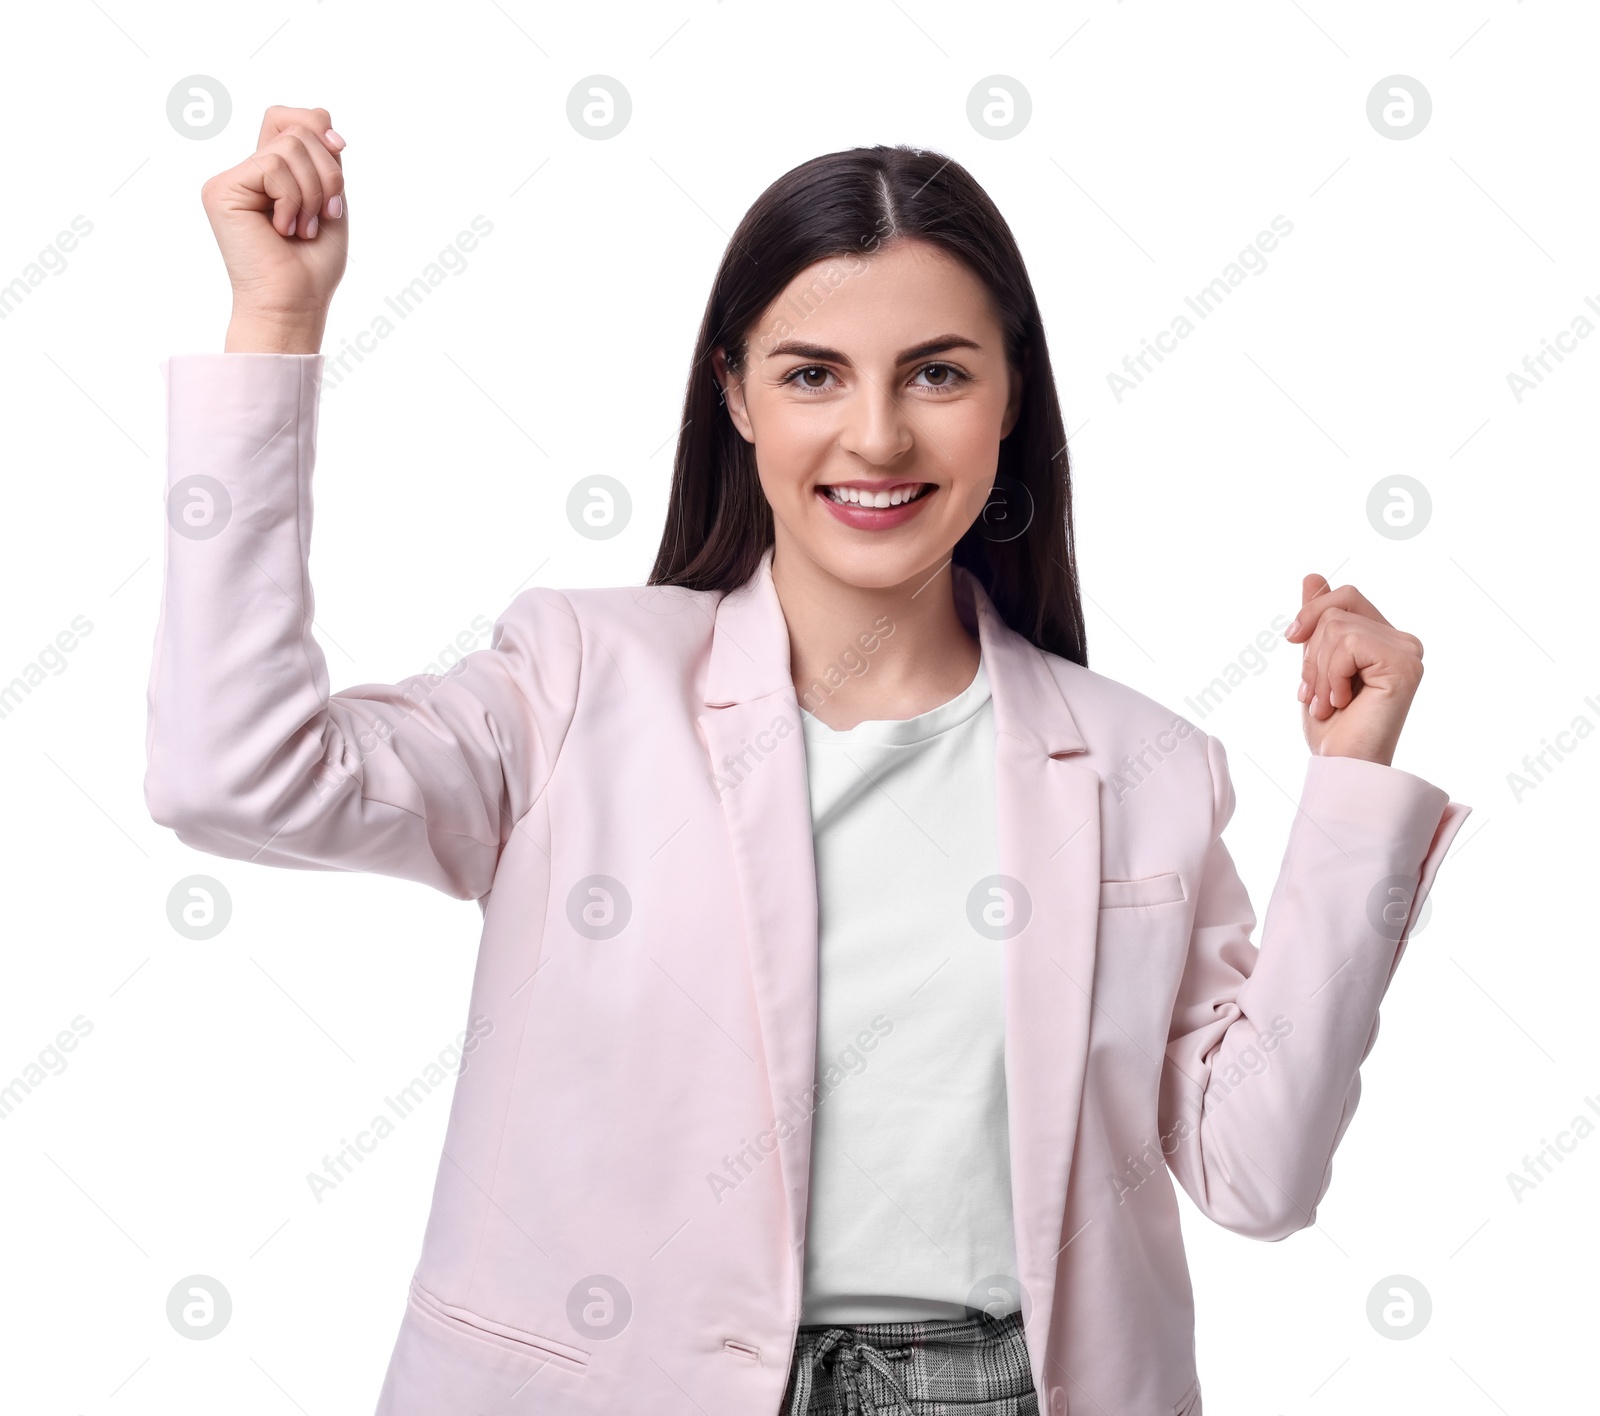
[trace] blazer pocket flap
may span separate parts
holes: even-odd
[[[539,1334],[488,1318],[471,1310],[449,1303],[434,1295],[413,1279],[410,1292],[418,1305],[447,1323],[491,1341],[497,1339],[521,1349],[531,1355],[546,1359],[555,1358],[581,1369],[587,1366],[589,1355],[587,1351]]]
[[[1128,880],[1101,880],[1099,906],[1102,909],[1135,906],[1146,906],[1178,901],[1185,899],[1180,876],[1175,872],[1167,872],[1156,875]]]

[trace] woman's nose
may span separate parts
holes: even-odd
[[[845,405],[840,446],[870,463],[889,463],[900,457],[911,448],[915,440],[915,431],[907,409],[893,384],[865,376]]]

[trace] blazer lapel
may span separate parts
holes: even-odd
[[[818,915],[815,864],[805,753],[798,700],[792,683],[787,625],[770,575],[770,547],[756,575],[717,603],[700,727],[708,749],[713,782],[724,812],[750,946],[750,963],[775,1124],[787,1119],[777,1138],[788,1216],[793,1304],[799,1310],[810,1167],[812,1101],[817,1031]]]
[[[1057,1267],[1061,1252],[1074,1236],[1062,1232],[1086,1065],[1098,926],[1101,837],[1098,772],[1071,757],[1087,748],[1055,676],[1038,647],[1007,626],[975,577],[956,566],[956,605],[970,626],[973,613],[990,682],[996,727],[996,812],[1000,873],[1016,881],[1028,914],[1005,943],[1005,1057],[1014,1241],[1035,1389],[1045,1394],[1045,1345],[1052,1323]]]
[[[1044,1335],[1050,1331],[1058,1255],[1071,1237],[1062,1233],[1086,1060],[1097,930],[1100,869],[1099,774],[1070,756],[1087,749],[1056,679],[1040,650],[1007,626],[975,577],[954,567],[957,611],[979,638],[994,704],[997,838],[1000,873],[1016,882],[1017,931],[1004,941],[1005,1062],[1015,1246],[1035,1385],[1044,1392]],[[818,902],[804,745],[791,673],[787,627],[771,576],[770,547],[749,583],[723,596],[717,606],[700,724],[730,837],[737,884],[749,933],[751,966],[775,1119],[792,1123],[778,1139],[788,1214],[796,1306],[803,1272],[817,1022]]]

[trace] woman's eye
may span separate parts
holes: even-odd
[[[806,377],[810,375],[817,375],[825,380],[831,372],[822,366],[802,366],[786,376],[785,382],[809,392],[819,392],[826,387],[826,383],[811,383]]]
[[[950,364],[932,363],[922,367],[918,375],[929,375],[935,372],[939,375],[923,386],[941,390],[952,389],[964,382],[967,376]]]

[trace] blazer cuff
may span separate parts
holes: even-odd
[[[1309,756],[1300,805],[1314,822],[1338,833],[1349,833],[1359,838],[1374,835],[1427,848],[1450,800],[1447,793],[1424,779],[1398,768],[1354,756]]]
[[[1473,809],[1421,777],[1393,766],[1347,756],[1311,756],[1277,894],[1318,892],[1318,881],[1339,882],[1332,892],[1343,896],[1345,909],[1361,911],[1349,939],[1361,954],[1370,949],[1387,958],[1380,994],[1386,992],[1451,842]]]

